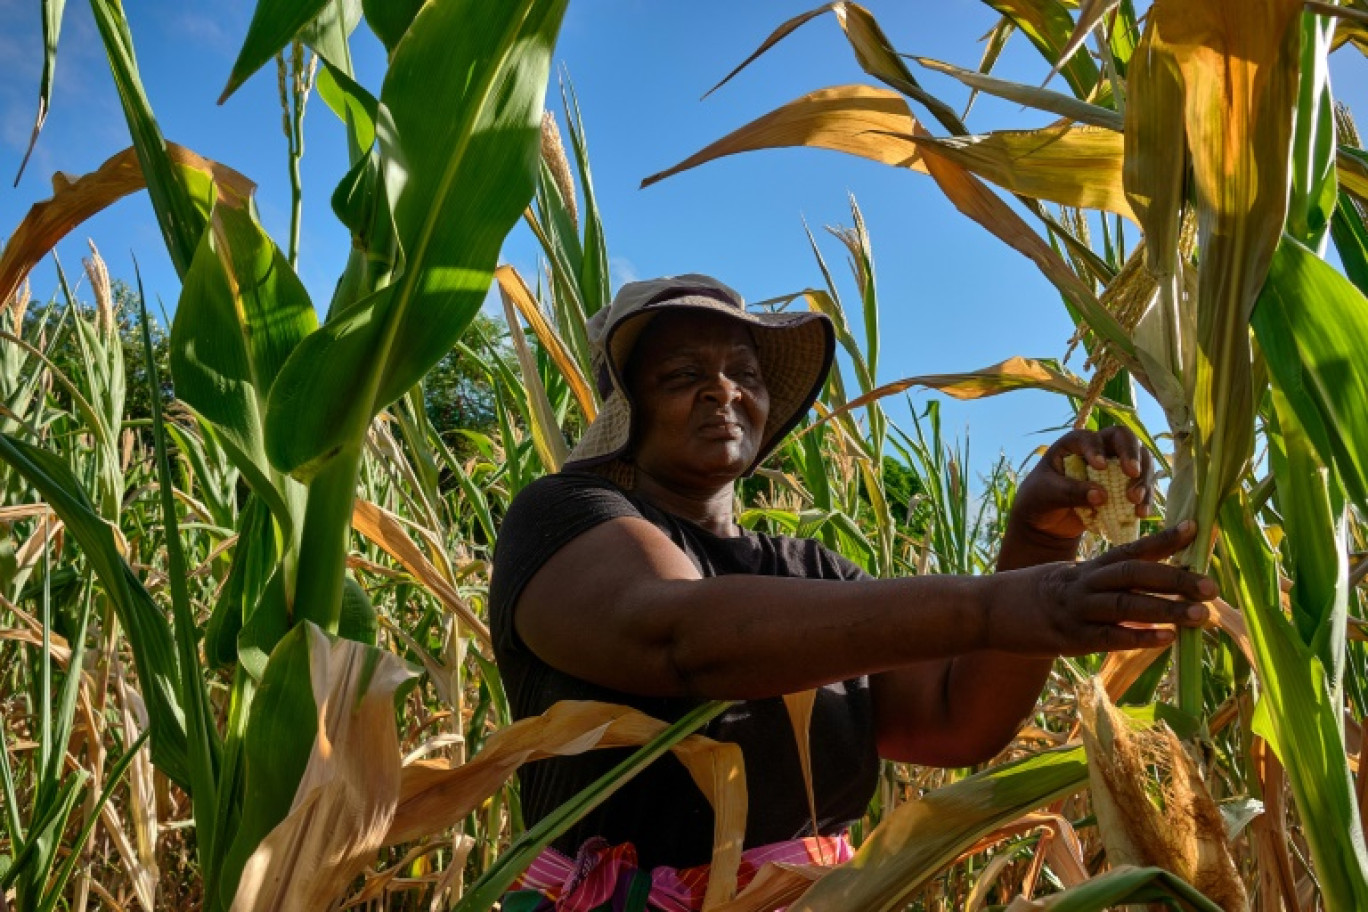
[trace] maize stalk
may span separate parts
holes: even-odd
[[[1068,477],[1095,483],[1103,488],[1108,498],[1099,506],[1083,506],[1074,508],[1086,529],[1114,544],[1123,544],[1137,540],[1139,533],[1139,520],[1134,505],[1127,499],[1127,491],[1133,479],[1123,471],[1118,458],[1110,458],[1105,469],[1096,469],[1079,456],[1071,453],[1064,459],[1064,471]]]

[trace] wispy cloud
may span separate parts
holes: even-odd
[[[609,268],[611,284],[615,291],[623,285],[640,279],[639,271],[631,261],[624,257],[609,256]]]
[[[168,31],[173,37],[193,42],[196,46],[204,48],[225,57],[232,57],[236,52],[240,38],[227,26],[222,17],[192,9],[181,8],[168,20]]]

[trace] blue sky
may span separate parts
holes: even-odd
[[[822,229],[850,223],[850,197],[858,200],[872,236],[883,309],[881,381],[917,374],[972,369],[1010,356],[1061,356],[1072,329],[1055,292],[1030,264],[953,210],[927,177],[824,151],[781,150],[728,158],[640,191],[639,182],[742,124],[814,88],[869,81],[858,68],[833,18],[809,23],[706,101],[699,97],[754,49],[779,22],[817,5],[815,0],[690,0],[572,0],[556,55],[557,67],[573,80],[585,119],[615,283],[686,270],[715,273],[754,301],[821,284],[804,232],[805,219],[853,303],[843,248]],[[252,14],[248,0],[125,0],[148,93],[166,137],[235,167],[258,183],[258,206],[268,231],[283,244],[288,234],[289,186],[273,66],[259,73],[222,107],[215,105]],[[129,142],[88,5],[70,2],[61,41],[53,109],[28,171],[17,189],[9,187],[31,129],[41,62],[39,12],[32,0],[0,0],[0,58],[10,65],[0,88],[0,236],[14,229],[30,205],[48,195],[52,173],[85,174]],[[306,111],[305,208],[299,271],[316,304],[325,306],[348,249],[348,238],[329,210],[326,199],[346,167],[341,127],[315,96]],[[866,0],[898,49],[974,68],[996,15],[979,0]],[[951,432],[971,431],[975,467],[982,468],[1000,449],[1019,462],[1069,418],[1066,404],[1047,393],[1016,393],[995,399],[945,405],[944,418]],[[140,196],[119,204],[75,232],[58,250],[69,271],[78,271],[87,236],[99,245],[116,277],[131,274],[129,250],[138,255],[148,292],[172,307],[180,290],[147,202]],[[1337,89],[1353,108],[1368,112],[1368,66],[1355,51],[1336,53],[1331,67]],[[972,130],[1042,125],[1050,118],[983,97],[968,118]],[[1039,85],[1049,69],[1023,38],[1015,36],[1001,62],[998,75]],[[383,52],[363,24],[353,40],[360,80],[377,92],[383,72]],[[538,264],[536,242],[520,227],[505,244],[504,257],[531,278]],[[925,86],[958,108],[967,95],[957,84],[927,72]],[[56,290],[52,269],[47,265],[35,272],[34,291],[41,299]]]

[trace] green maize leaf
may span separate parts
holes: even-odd
[[[295,482],[276,476],[266,457],[261,418],[273,382],[292,350],[317,327],[317,317],[306,291],[285,257],[245,209],[219,203],[211,213],[210,230],[204,232],[184,281],[170,338],[170,362],[177,395],[215,428],[223,447],[254,491],[269,507],[289,539],[295,521],[290,506]]]
[[[1361,508],[1368,508],[1368,299],[1342,275],[1298,242],[1286,237],[1277,250],[1251,322],[1271,378],[1288,401],[1323,462],[1333,466],[1350,499]]]
[[[19,891],[20,896],[31,895],[33,891],[41,890],[51,871],[70,815],[90,776],[89,772],[83,769],[61,781],[60,787],[43,814],[31,822],[26,841],[18,847],[7,870],[0,877],[0,891],[5,891],[18,880],[21,884]]]
[[[218,814],[213,823],[213,842],[221,850],[203,867],[204,893],[209,899],[206,905],[211,912],[217,908],[218,887],[223,867],[240,822],[245,782],[245,752],[246,730],[255,693],[255,680],[240,666],[234,674],[229,700],[218,779]]]
[[[283,49],[334,0],[258,0],[242,47],[233,66],[226,85],[218,100],[221,105],[239,86]]]
[[[1119,866],[1064,891],[1033,902],[1019,898],[1007,907],[1007,912],[1099,912],[1123,905],[1162,904],[1164,908],[1182,910],[1186,912],[1219,912],[1221,908],[1180,877],[1160,868]]]
[[[562,85],[562,100],[583,196],[580,216],[583,229],[583,258],[579,281],[581,297],[586,317],[592,317],[596,312],[610,303],[611,293],[607,248],[593,184],[585,128],[573,86],[566,77]],[[581,364],[588,366],[588,352],[581,352]]]
[[[1263,695],[1255,726],[1284,764],[1327,909],[1368,909],[1368,857],[1355,791],[1344,748],[1341,720],[1332,702],[1324,667],[1280,609],[1277,566],[1271,547],[1244,499],[1236,494],[1223,505],[1221,524],[1223,590],[1237,596],[1248,625]]]
[[[353,70],[349,41],[349,37],[361,20],[363,14],[361,0],[328,0],[317,16],[297,32],[299,40],[314,50],[322,61],[344,74],[351,74]]]
[[[425,0],[361,0],[366,21],[390,54],[394,53],[395,49],[413,22]]]
[[[171,259],[179,275],[183,277],[189,268],[205,224],[204,206],[190,180],[191,175],[174,167],[167,150],[167,145],[154,118],[139,75],[131,34],[119,0],[92,0],[92,6],[150,197]]]
[[[165,531],[166,564],[180,669],[181,703],[185,716],[193,815],[197,832],[197,852],[202,860],[215,857],[212,823],[217,814],[217,794],[216,785],[220,744],[203,679],[198,647],[198,628],[188,589],[189,570],[180,536],[173,489],[174,483],[168,451],[160,396],[161,386],[151,336],[142,282],[135,263],[138,287],[145,371],[149,390],[162,524]]]
[[[270,655],[284,636],[290,631],[293,621],[288,595],[284,564],[277,563],[267,581],[259,599],[254,603],[243,602],[243,621],[237,636],[237,653],[239,662],[254,680],[260,681],[265,671]]]
[[[338,631],[339,637],[371,646],[376,646],[379,624],[377,614],[368,595],[358,582],[349,575],[344,581],[342,603]]]
[[[1101,23],[1103,19],[1117,4],[1119,0],[1081,0],[1078,6],[1079,14],[1065,45],[1060,51],[1048,76],[1046,82],[1054,78],[1082,46],[1088,37]]]
[[[40,82],[38,107],[31,136],[14,182],[17,187],[33,151],[51,105],[53,83],[61,25],[66,0],[42,0],[42,24],[44,47],[44,60]]]
[[[178,661],[171,631],[165,616],[125,562],[117,546],[111,527],[98,515],[75,476],[61,458],[8,435],[0,434],[0,458],[28,481],[59,516],[80,545],[113,604],[133,652],[142,694],[147,705],[152,735],[152,759],[157,768],[183,788],[190,788],[184,716],[181,709]]]
[[[1036,48],[1044,59],[1053,66],[1057,64],[1068,45],[1075,23],[1066,6],[1058,0],[982,0],[985,4],[1011,20]],[[1088,54],[1072,55],[1062,67],[1062,74],[1077,98],[1091,98],[1098,87],[1101,75],[1096,65]]]
[[[244,865],[263,838],[289,813],[317,734],[318,718],[311,678],[311,643],[307,625],[299,624],[283,638],[271,654],[253,699],[242,748],[245,775],[241,819],[225,856],[220,876],[219,901],[223,909],[231,906]]]
[[[1300,79],[1291,168],[1292,187],[1285,230],[1290,235],[1315,250],[1322,251],[1337,200],[1335,125],[1328,62],[1335,21],[1326,17],[1303,15],[1300,22],[1301,40]]]
[[[1346,275],[1361,292],[1368,295],[1368,227],[1364,223],[1360,210],[1348,194],[1341,191],[1331,224],[1331,234]]]
[[[1016,29],[1015,23],[1007,17],[1000,17],[995,25],[983,38],[984,48],[977,71],[970,71],[982,76],[989,77],[1006,47],[1008,41]],[[973,87],[960,116],[961,121],[967,120],[980,91],[977,87]],[[914,60],[918,58],[904,54],[903,56]]]
[[[1145,236],[1145,268],[1160,289],[1157,313],[1159,342],[1144,350],[1142,357],[1157,395],[1175,432],[1190,433],[1189,396],[1183,381],[1190,383],[1188,365],[1191,359],[1181,316],[1179,238],[1187,160],[1183,115],[1183,90],[1181,78],[1171,51],[1149,27],[1141,41],[1128,77],[1123,179],[1126,195]]]
[[[1270,462],[1277,485],[1277,504],[1286,536],[1283,547],[1291,559],[1284,561],[1294,582],[1290,597],[1293,619],[1302,642],[1311,647],[1326,670],[1333,704],[1341,708],[1349,585],[1348,545],[1344,494],[1338,482],[1326,469],[1287,399],[1276,387],[1271,391],[1277,426],[1267,431]]]
[[[201,418],[194,417],[197,432],[178,424],[168,423],[165,429],[188,465],[189,473],[197,486],[197,493],[210,512],[213,523],[224,528],[233,528],[236,524],[236,484],[239,473],[226,459],[222,448],[211,426]]]
[[[557,420],[524,330],[509,295],[501,289],[505,318],[510,329],[510,337],[520,368],[520,384],[512,388],[521,391],[526,402],[524,417],[531,431],[534,443],[545,470],[549,473],[558,472],[568,456],[569,450]]]
[[[319,95],[327,105],[347,127],[349,159],[354,163],[373,146],[376,133],[375,124],[379,102],[365,89],[344,72],[326,62],[317,76],[316,87]]]
[[[1131,62],[1141,39],[1141,34],[1133,0],[1122,0],[1116,7],[1115,16],[1109,24],[1109,46],[1114,66],[1122,78],[1128,77]]]
[[[70,845],[74,847],[85,846],[100,819],[100,813],[115,791],[128,767],[150,735],[150,731],[144,731],[105,772],[105,785],[87,816],[78,836]],[[71,851],[59,869],[57,875],[49,885],[49,891],[43,903],[38,907],[40,912],[52,912],[63,899],[65,888],[76,868],[85,856],[81,851]]]
[[[344,445],[358,445],[372,415],[408,390],[454,344],[485,298],[501,243],[530,199],[535,179],[542,106],[551,52],[566,0],[522,0],[504,4],[457,2],[424,6],[396,51],[380,98],[393,117],[394,132],[380,131],[387,169],[405,169],[396,179],[403,187],[394,200],[394,219],[407,260],[402,278],[337,314],[298,347],[272,389],[267,418],[267,452],[280,470],[308,476]]]
[[[255,495],[250,495],[239,517],[237,543],[234,547],[229,571],[204,632],[204,653],[209,665],[217,667],[230,667],[236,663],[238,656],[237,639],[248,611],[247,606],[256,604],[277,562],[275,530],[268,510]]]
[[[1013,82],[926,57],[912,57],[914,61],[929,69],[952,77],[970,87],[976,92],[981,92],[1064,117],[1076,122],[1118,131],[1123,128],[1123,114],[1058,92]]]
[[[1082,746],[1074,746],[1043,752],[1032,757],[995,767],[924,795],[921,799],[900,806],[866,839],[852,861],[822,878],[790,908],[791,912],[820,912],[857,909],[867,912],[900,911],[922,884],[985,834],[1031,810],[1078,791],[1087,785],[1087,765]]]
[[[333,192],[330,202],[335,214],[352,235],[352,248],[329,307],[328,318],[346,311],[359,300],[388,284],[403,268],[403,255],[398,242],[392,212],[389,204],[390,192],[384,181],[382,155],[373,147],[368,153],[358,158]],[[388,113],[380,106],[376,111],[378,123],[389,124]]]

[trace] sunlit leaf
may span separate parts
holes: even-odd
[[[402,523],[396,515],[366,500],[358,498],[353,506],[352,523],[357,532],[373,542],[402,565],[439,600],[446,609],[459,618],[465,626],[487,644],[491,641],[488,628],[459,594],[454,586],[423,553],[405,531]]]
[[[259,0],[255,7],[246,37],[233,66],[226,85],[217,101],[221,104],[245,81],[291,42],[302,28],[318,16],[332,0]]]
[[[916,137],[919,146],[933,145],[944,158],[1015,193],[1078,208],[1108,210],[1135,220],[1122,185],[1123,136],[1110,129],[1064,125],[1025,131],[999,131],[978,136],[942,138]]]
[[[1280,607],[1277,567],[1270,545],[1242,498],[1233,497],[1225,503],[1220,521],[1223,547],[1222,581],[1228,594],[1237,596],[1249,624],[1262,691],[1261,710],[1256,716],[1255,729],[1275,749],[1287,772],[1327,908],[1368,908],[1368,857],[1353,783],[1344,750],[1341,721],[1334,709],[1322,663],[1302,641]]]
[[[123,198],[147,187],[135,150],[129,147],[107,160],[95,171],[72,180],[60,172],[53,176],[53,197],[33,205],[9,237],[0,256],[0,301],[7,301],[14,295],[31,269],[76,227]],[[232,197],[243,201],[251,196],[256,186],[236,172],[173,143],[167,143],[167,154],[178,169],[190,169],[213,181],[221,199]]]
[[[763,149],[794,147],[820,148],[843,152],[885,164],[925,171],[915,144],[901,137],[914,131],[916,123],[902,97],[891,91],[861,85],[847,85],[818,90],[782,106],[726,136],[674,166],[642,180],[643,187],[724,156]]]
[[[1368,299],[1336,270],[1295,241],[1285,238],[1273,259],[1270,271],[1251,322],[1272,378],[1287,399],[1323,461],[1334,466],[1349,496],[1359,505],[1368,509]]]
[[[270,388],[291,351],[318,326],[316,314],[307,292],[284,256],[244,207],[217,205],[185,278],[170,335],[170,362],[178,396],[214,426],[223,445],[256,494],[266,502],[289,538],[295,519],[288,501],[295,498],[294,482],[277,475],[266,458],[262,421]]]

